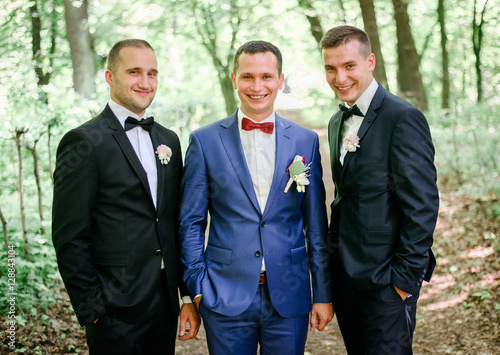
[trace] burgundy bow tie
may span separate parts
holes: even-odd
[[[245,117],[242,120],[242,129],[246,131],[250,131],[254,129],[259,129],[263,132],[268,134],[272,134],[273,132],[274,127],[274,123],[270,122],[260,123],[256,123]]]

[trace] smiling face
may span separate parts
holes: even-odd
[[[240,110],[250,118],[258,122],[262,121],[271,115],[274,110],[274,102],[278,94],[278,90],[282,89],[284,81],[284,75],[278,73],[277,59],[275,55],[269,51],[252,54],[244,53],[239,56],[237,72],[231,74],[233,86],[237,91],[241,102]]]
[[[340,99],[352,106],[369,86],[373,79],[373,71],[375,67],[375,57],[372,52],[367,56],[361,53],[359,40],[352,40],[344,44],[335,47],[325,48],[322,51],[327,82]]]
[[[157,85],[157,77],[158,73],[156,57],[152,49],[145,47],[124,47],[120,51],[116,67],[112,70],[106,70],[106,80],[110,87],[110,91],[111,99],[117,103],[138,115],[142,116],[153,100],[155,96]]]

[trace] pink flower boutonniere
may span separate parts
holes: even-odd
[[[309,172],[311,164],[305,165],[305,160],[304,156],[296,155],[292,163],[286,171],[290,173],[290,177],[288,182],[283,193],[287,193],[289,189],[294,181],[296,182],[298,192],[305,192],[305,186],[310,184],[308,177],[310,176]]]
[[[171,148],[163,144],[162,144],[158,146],[156,150],[156,154],[157,154],[159,159],[162,164],[167,165],[170,161],[172,154]]]
[[[346,150],[349,152],[354,152],[359,148],[360,148],[359,142],[359,138],[356,134],[352,133],[350,133],[344,138],[343,142],[342,149]]]

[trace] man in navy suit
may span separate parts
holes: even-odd
[[[240,108],[231,116],[199,129],[191,134],[183,175],[180,223],[181,259],[184,265],[184,277],[191,296],[199,306],[206,330],[210,354],[255,354],[259,343],[262,354],[304,354],[309,316],[311,311],[311,328],[322,330],[333,317],[331,293],[330,256],[326,247],[327,224],[324,189],[317,134],[282,118],[274,112],[274,101],[284,82],[281,53],[273,44],[262,41],[252,41],[241,46],[235,54],[232,81],[241,101]],[[210,226],[208,241],[205,250],[205,230],[209,222]]]
[[[183,282],[178,249],[178,220],[180,197],[179,191],[182,172],[182,160],[179,139],[175,133],[146,117],[145,113],[156,93],[158,69],[155,53],[147,41],[134,39],[117,42],[109,53],[106,80],[110,87],[110,101],[98,116],[67,133],[59,143],[55,173],[52,233],[60,271],[80,324],[85,327],[90,354],[127,355],[174,354],[179,312],[178,287],[185,298],[180,313],[180,340],[195,338],[200,322],[198,312],[190,300]],[[186,333],[186,323],[190,323],[191,329]]]
[[[333,243],[338,246],[334,259],[334,306],[348,354],[411,354],[417,302],[423,281],[429,281],[435,265],[435,260],[431,248],[438,212],[439,198],[436,183],[436,170],[433,163],[434,149],[427,121],[421,112],[404,100],[389,93],[374,80],[372,73],[375,66],[375,58],[366,33],[352,26],[339,26],[326,32],[321,42],[326,78],[331,88],[345,104],[330,120],[328,128],[333,181],[335,185],[335,198],[332,204],[331,233]]]

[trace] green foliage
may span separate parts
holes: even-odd
[[[461,99],[448,114],[435,115],[429,114],[428,116],[432,129],[433,140],[436,148],[436,162],[440,184],[457,187],[457,193],[469,193],[480,197],[488,191],[500,196],[500,178],[499,163],[497,153],[500,149],[500,124],[497,119],[500,112],[500,105],[491,104],[473,105]],[[499,210],[497,206],[489,212],[498,215]]]

